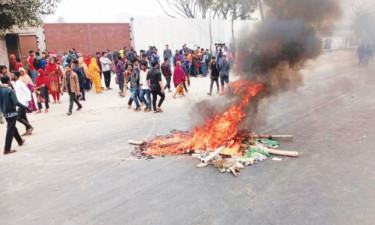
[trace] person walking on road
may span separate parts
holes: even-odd
[[[20,72],[15,72],[11,74],[11,79],[14,83],[13,82],[13,87],[18,101],[24,106],[28,106],[30,101],[32,100],[31,95],[31,91],[27,88],[26,84],[19,79],[20,77]],[[33,130],[34,130],[33,126],[29,123],[26,113],[25,109],[21,107],[18,107],[17,112],[18,113],[17,117],[17,121],[18,121],[24,125],[26,129],[26,132],[21,136],[31,135]]]
[[[173,96],[175,99],[177,94],[182,94],[180,95],[185,96],[184,93],[184,87],[185,73],[182,68],[181,66],[181,62],[178,61],[174,70],[174,74],[173,79],[174,84],[177,89]]]
[[[225,83],[226,84],[230,83],[229,82],[229,76],[230,66],[226,58],[226,55],[223,55],[222,58],[223,59],[219,62],[218,67],[220,78],[222,90],[222,93],[220,94],[224,94]]]
[[[4,151],[4,155],[14,153],[17,151],[11,149],[13,138],[15,138],[19,146],[21,146],[26,142],[21,137],[16,127],[17,115],[16,106],[25,109],[23,110],[28,110],[28,107],[18,102],[17,98],[13,90],[9,88],[10,80],[8,76],[4,76],[1,78],[0,91],[0,107],[2,111],[7,122],[7,129],[5,141]]]
[[[147,62],[143,62],[141,63],[140,80],[140,86],[141,90],[140,93],[140,97],[145,105],[146,105],[146,108],[143,110],[146,112],[150,112],[151,110],[151,95],[150,88],[147,81],[147,77],[148,71]],[[144,96],[146,93],[147,98],[147,102]]]
[[[64,91],[68,92],[70,104],[69,105],[69,110],[67,114],[69,116],[72,114],[73,104],[74,101],[76,103],[78,107],[76,111],[82,110],[82,106],[77,98],[81,95],[80,90],[78,75],[76,73],[72,72],[71,68],[67,65],[65,68],[65,74],[63,75],[62,86],[62,96]]]
[[[121,56],[118,56],[115,70],[119,86],[120,91],[119,92],[119,93],[121,97],[125,97],[124,92],[124,77],[125,67],[123,59],[122,60]]]
[[[159,65],[156,60],[151,63],[152,69],[148,72],[147,77],[148,86],[151,88],[152,98],[153,107],[154,113],[163,112],[161,108],[161,106],[165,98],[164,89],[161,77],[161,73],[159,69],[158,68]],[[156,108],[157,97],[159,94],[160,98],[160,99],[158,104]]]
[[[40,114],[43,107],[42,108],[42,103],[45,103],[45,108],[46,106],[45,113],[48,113],[49,105],[49,92],[51,89],[51,87],[48,78],[46,77],[45,72],[41,69],[39,70],[38,71],[36,81],[36,85],[34,90],[36,94],[37,98],[38,111],[37,114]]]
[[[74,60],[76,61],[73,61],[74,66],[74,70],[73,71],[77,74],[79,81],[79,85],[81,96],[80,100],[85,101],[86,101],[85,96],[84,83],[85,85],[86,75],[84,69],[80,66],[78,60]]]
[[[133,111],[140,111],[141,109],[141,107],[138,100],[139,96],[139,88],[140,84],[139,79],[139,73],[134,70],[132,64],[129,64],[127,70],[127,75],[129,78],[131,94],[131,98],[132,100],[131,102],[130,99],[128,105],[130,109],[133,100],[135,102],[136,106],[135,110]]]
[[[164,88],[169,90],[168,91],[168,92],[172,92],[171,89],[171,84],[170,86],[172,75],[171,68],[170,64],[168,60],[168,58],[164,58],[164,61],[161,66],[161,70],[163,75],[166,80],[166,84]]]

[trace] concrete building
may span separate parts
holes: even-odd
[[[45,41],[44,32],[42,27],[22,28],[16,28],[11,31],[6,32],[4,36],[0,36],[0,65],[8,65],[9,54],[13,54],[17,56],[15,57],[20,57],[24,62],[30,50],[37,50],[41,51],[45,50]]]

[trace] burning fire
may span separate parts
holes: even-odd
[[[242,96],[239,105],[232,104],[229,109],[220,115],[215,112],[212,113],[215,115],[213,119],[208,119],[203,126],[196,128],[188,133],[177,132],[171,137],[166,138],[162,137],[154,139],[150,144],[150,146],[147,150],[147,154],[154,155],[168,154],[169,155],[184,154],[187,149],[194,150],[204,150],[209,149],[212,151],[221,146],[226,145],[227,147],[220,153],[228,155],[240,155],[241,140],[236,140],[236,136],[238,132],[238,125],[245,116],[243,112],[243,107],[249,105],[250,99],[263,89],[263,84],[246,81],[237,81],[230,84],[229,88],[234,94],[238,94]],[[171,144],[169,143],[179,143],[172,146],[162,148],[161,145]]]

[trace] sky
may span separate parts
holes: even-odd
[[[168,17],[164,12],[156,0],[63,0],[58,6],[55,14],[45,17],[45,22],[50,23],[62,22],[73,23],[118,23],[129,22],[130,17],[144,16],[156,18],[159,17]],[[374,5],[375,0],[338,0],[343,7],[344,15],[349,19],[347,15],[352,13],[352,6],[358,4],[366,5],[369,2]],[[261,16],[255,15],[252,15],[257,18]],[[172,12],[166,7],[170,14]],[[164,0],[159,1],[164,2]]]
[[[130,17],[142,16],[155,17],[167,17],[158,3],[157,0],[63,0],[58,6],[55,14],[45,17],[45,22],[50,23],[60,22],[63,18],[63,22],[74,23],[105,23],[128,22]]]

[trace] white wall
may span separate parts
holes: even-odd
[[[132,32],[134,32],[134,46],[137,51],[143,49],[147,50],[150,45],[155,46],[158,48],[160,55],[165,48],[165,44],[169,44],[171,50],[180,49],[185,42],[189,48],[195,48],[198,46],[205,48],[209,48],[210,41],[209,28],[209,20],[197,19],[185,19],[163,18],[134,17],[132,28]],[[217,20],[212,20],[212,39],[213,43],[218,42],[223,42],[227,44],[231,43],[232,39],[231,26],[231,21]],[[257,21],[235,21],[234,28],[235,36],[239,36],[242,30],[249,31]]]
[[[9,69],[9,62],[7,50],[5,36],[0,36],[0,65],[6,65]]]

